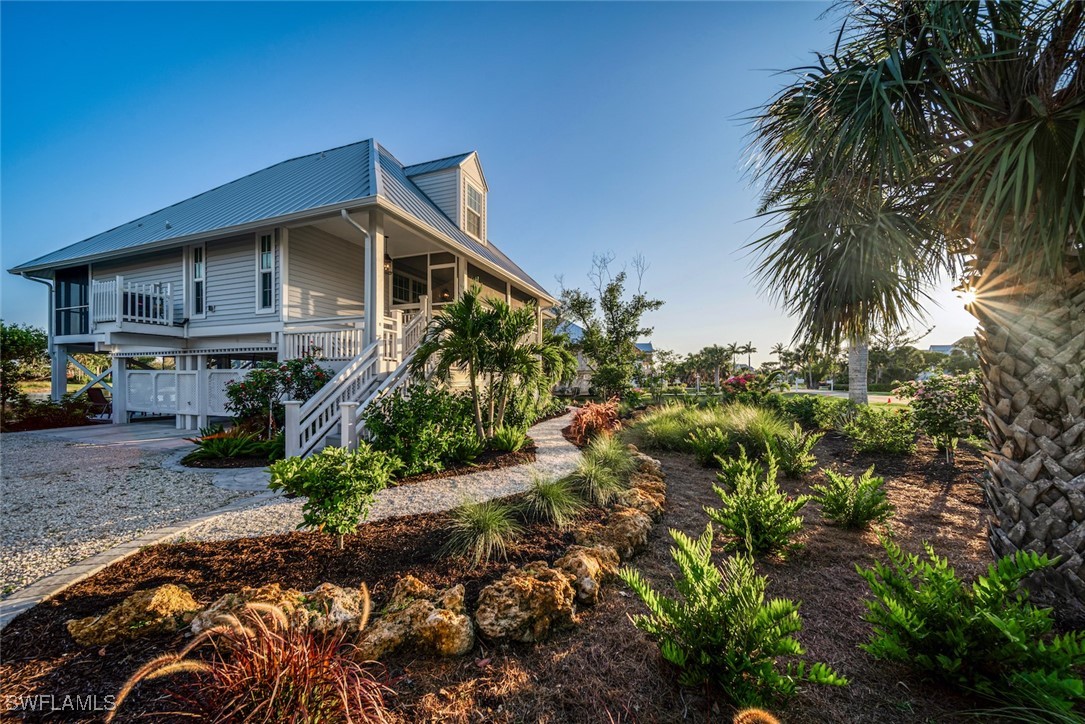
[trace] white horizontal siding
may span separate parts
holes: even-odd
[[[359,316],[363,314],[364,292],[364,253],[361,247],[312,227],[290,229],[289,237],[287,275],[287,320],[293,322],[301,319],[340,316]]]
[[[415,184],[455,223],[459,224],[459,174],[457,168],[453,168],[412,178]]]
[[[119,275],[124,277],[125,282],[169,284],[174,306],[174,319],[180,321],[184,315],[184,275],[182,251],[177,249],[129,257],[124,259],[95,262],[92,266],[92,278],[101,281],[112,279]]]
[[[257,289],[256,276],[257,255],[254,234],[232,239],[206,243],[206,313],[203,318],[190,320],[189,327],[194,332],[204,327],[228,325],[263,324],[278,319],[277,314],[270,313],[256,314]],[[273,310],[278,310],[279,296],[277,243],[276,243],[274,294]]]

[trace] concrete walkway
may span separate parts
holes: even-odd
[[[301,522],[301,500],[288,500],[269,491],[237,500],[204,514],[146,532],[44,577],[0,602],[0,630],[16,616],[45,599],[149,545],[178,540],[222,540],[290,532]],[[536,475],[557,477],[573,471],[580,451],[561,436],[561,430],[570,423],[571,414],[535,425],[529,433],[537,445],[537,460],[533,464],[437,479],[390,488],[379,493],[369,520],[405,515],[449,510],[469,500],[475,501],[503,497],[527,490]],[[139,430],[145,442],[161,450],[169,450],[186,444],[181,438],[188,433],[181,431],[174,437],[157,425],[157,432]],[[266,490],[266,472],[243,470],[213,471],[217,488],[223,474],[244,474],[232,489],[254,489],[261,478]],[[123,429],[139,426],[114,426],[114,435],[105,434],[96,445],[137,445],[122,434]],[[173,454],[164,459],[156,455],[156,464],[162,474],[172,474]],[[48,437],[63,439],[71,430],[49,431]],[[190,473],[206,478],[207,474],[185,468]]]

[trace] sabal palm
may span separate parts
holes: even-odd
[[[481,299],[479,289],[475,287],[464,292],[459,298],[444,306],[434,318],[415,351],[411,363],[411,370],[417,376],[423,374],[432,361],[436,360],[432,375],[439,380],[447,381],[455,370],[466,372],[473,400],[473,414],[477,434],[481,440],[486,437],[483,421],[479,391],[479,375],[483,372],[487,357],[490,337],[494,332],[494,320]]]
[[[980,2],[867,0],[850,11],[833,53],[800,70],[796,81],[775,97],[756,121],[756,146],[763,162],[756,172],[765,185],[764,212],[779,224],[759,242],[761,280],[798,316],[812,340],[831,343],[862,340],[878,327],[906,325],[941,274],[963,274],[963,284],[978,295],[969,308],[981,323],[977,341],[987,380],[985,402],[993,450],[988,497],[996,515],[990,531],[993,548],[1003,554],[1028,545],[1065,557],[1059,570],[1071,590],[1085,601],[1085,538],[1068,538],[1071,506],[1051,483],[1085,473],[1081,369],[1085,361],[1085,338],[1078,326],[1085,315],[1085,4],[1033,0]]]

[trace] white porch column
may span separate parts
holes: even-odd
[[[128,422],[126,403],[126,359],[115,356],[112,361],[112,423],[117,424],[123,424]]]
[[[64,345],[54,345],[50,351],[51,356],[50,360],[51,372],[51,397],[54,402],[58,402],[66,392],[67,384],[67,366],[68,358],[67,347]]]
[[[355,427],[359,403],[355,402],[342,402],[340,405],[340,433],[341,439],[340,444],[342,448],[349,450],[353,450],[357,449],[358,445],[355,432]]]
[[[382,338],[385,309],[385,275],[383,269],[386,246],[383,226],[384,220],[382,211],[371,211],[369,215],[368,235],[365,253],[365,336],[366,346]]]
[[[300,429],[300,407],[302,403],[298,401],[289,400],[284,402],[285,414],[285,423],[284,427],[285,435],[285,453],[286,457],[293,457],[300,454],[300,447],[298,434]]]

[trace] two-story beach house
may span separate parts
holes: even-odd
[[[331,382],[306,404],[287,404],[287,449],[302,455],[318,447],[334,428],[348,430],[369,400],[405,380],[406,363],[431,317],[472,283],[515,306],[533,304],[540,316],[556,300],[487,238],[488,186],[476,152],[406,166],[373,139],[287,160],[10,269],[49,288],[53,397],[58,399],[65,389],[65,372],[73,353],[108,352],[114,361],[108,372],[90,378],[112,392],[112,421],[124,424],[133,412],[174,415],[180,428],[204,426],[208,417],[226,415],[224,387],[257,360],[286,360],[315,350],[336,373]],[[149,369],[139,361],[151,357],[172,360],[167,369]]]

